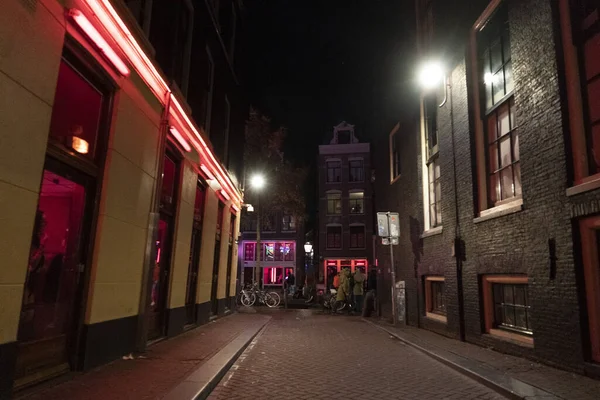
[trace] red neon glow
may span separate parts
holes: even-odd
[[[156,260],[156,264],[159,264],[160,263],[161,249],[159,246],[158,248]]]
[[[209,180],[215,180],[215,178],[211,171],[210,170],[205,164],[201,164],[200,168]]]
[[[378,259],[375,259],[375,266],[378,267]]]
[[[181,145],[187,152],[191,152],[191,147],[178,130],[174,127],[170,127],[170,132],[173,136]]]
[[[76,9],[70,9],[69,15],[92,41],[121,74],[129,77],[130,71],[126,65],[105,40],[102,36],[80,10]]]
[[[109,0],[85,0],[104,28],[107,30],[129,60],[136,70],[148,85],[163,105],[167,102],[167,97],[170,92],[169,87],[163,79],[158,71],[139,45],[127,27],[111,4]]]
[[[234,204],[230,207],[237,213],[239,213],[240,209],[237,205]]]
[[[198,151],[203,159],[207,161],[209,169],[215,172],[210,174],[215,180],[215,174],[222,187],[227,189],[228,193],[238,204],[242,200],[240,195],[228,174],[223,169],[206,143],[186,113],[177,99],[172,93],[168,85],[152,62],[144,52],[119,15],[111,4],[109,0],[84,0],[93,12],[100,23],[120,48],[138,73],[163,105],[168,105],[169,95],[173,106],[169,110],[170,114],[176,118],[178,122],[182,122],[177,126],[182,129],[181,133]]]
[[[220,192],[223,197],[227,200],[230,200],[230,196],[222,189],[221,188]]]

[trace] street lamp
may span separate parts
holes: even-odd
[[[261,271],[260,266],[260,257],[262,253],[260,234],[261,223],[260,216],[260,205],[259,201],[260,193],[261,189],[265,186],[266,182],[264,176],[260,174],[256,174],[251,177],[250,184],[253,189],[256,193],[256,248],[255,252],[256,256],[256,260],[254,265],[253,284],[260,282],[260,275]]]
[[[419,70],[418,77],[420,85],[425,89],[430,89],[434,88],[442,82],[445,77],[444,70],[441,64],[438,62],[429,61],[431,62],[424,63]]]
[[[304,245],[305,254],[306,253],[311,253],[313,246],[310,242],[306,242]]]

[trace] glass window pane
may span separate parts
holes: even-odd
[[[429,203],[432,204],[435,202],[435,192],[434,183],[431,183],[429,186]]]
[[[439,202],[441,198],[441,181],[438,180],[435,184],[435,196],[436,202]]]
[[[498,73],[494,74],[493,79],[492,77],[493,83],[492,85],[493,89],[493,104],[497,104],[504,96],[506,92],[505,93],[504,86],[504,79],[503,72],[501,69]]]
[[[501,67],[503,63],[502,56],[502,50],[500,40],[497,40],[492,44],[491,49],[491,70],[492,74],[496,73]]]
[[[502,33],[503,57],[503,60],[505,61],[511,59],[510,40],[509,29],[505,28]]]
[[[500,143],[500,164],[502,167],[510,165],[512,163],[511,148],[510,136],[506,136],[506,137],[502,139],[499,143]]]
[[[506,199],[514,196],[513,176],[512,171],[512,167],[507,167],[500,172],[501,178],[502,199]]]
[[[520,163],[516,163],[513,165],[514,173],[514,174],[515,195],[518,196],[522,195],[521,172],[520,174]]]
[[[437,224],[437,212],[435,204],[434,204],[430,206],[430,222],[432,226],[436,226]]]
[[[515,285],[514,290],[514,303],[518,305],[525,305],[525,287],[522,285]]]
[[[438,225],[442,223],[441,205],[439,203],[436,205],[437,213],[437,221],[436,221]]]
[[[499,169],[498,160],[498,149],[497,144],[492,144],[494,145],[489,146],[489,161],[490,173],[492,173]]]
[[[489,78],[489,82],[485,83],[485,102],[486,110],[491,108],[494,104],[493,101],[492,84],[491,79],[492,81],[492,76],[490,73]]]
[[[490,176],[490,184],[488,190],[489,190],[491,202],[494,203],[500,200],[501,200],[500,193],[500,186],[498,176],[499,178],[499,173],[495,173],[491,175]]]
[[[502,136],[508,133],[510,129],[509,110],[508,103],[503,103],[498,110],[498,117],[499,136]]]
[[[494,113],[488,117],[487,121],[488,137],[489,143],[491,143],[495,141],[498,136],[497,133],[497,122],[496,113]]]
[[[514,308],[510,307],[504,306],[504,324],[514,326],[515,324],[514,312]]]
[[[519,137],[518,132],[515,131],[512,135],[513,139],[512,141],[513,153],[513,161],[517,161],[520,159],[519,144]]]
[[[513,287],[512,285],[502,285],[503,287],[503,293],[504,303],[507,304],[514,304]]]
[[[505,66],[504,69],[505,85],[506,89],[506,93],[508,93],[512,92],[514,88],[514,84],[512,66],[512,62],[509,61]]]
[[[522,308],[517,308],[515,311],[515,326],[521,329],[526,330],[527,330],[527,325],[526,310]]]
[[[434,164],[435,166],[435,179],[439,179],[440,177],[440,169],[439,160],[436,160]]]

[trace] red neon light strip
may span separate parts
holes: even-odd
[[[228,195],[227,192],[222,189],[221,188],[220,192],[223,197],[227,200],[231,200],[230,199],[229,193]]]
[[[215,178],[211,171],[210,170],[205,164],[201,164],[200,168],[204,173],[208,179],[213,180],[215,180]]]
[[[105,40],[102,36],[80,10],[76,9],[69,9],[69,15],[92,41],[120,73],[124,76],[129,76],[130,72],[129,68],[126,65]]]
[[[233,204],[232,204],[231,208],[235,210],[237,214],[240,210],[240,209],[237,205]]]
[[[183,118],[185,123],[181,127],[190,141],[209,162],[211,168],[217,172],[219,178],[229,190],[229,194],[241,203],[241,197],[228,174],[223,170],[208,146],[183,109],[177,99],[171,92],[169,87],[156,68],[139,45],[136,40],[111,4],[109,0],[84,0],[104,27],[119,46],[136,70],[152,90],[163,105],[167,104],[168,96],[171,96],[171,101],[175,106],[177,113],[171,108],[170,113],[175,116],[178,112]]]
[[[170,92],[169,87],[163,79],[158,71],[139,45],[127,27],[111,4],[109,0],[85,0],[88,5],[105,29],[109,32],[136,70],[152,90],[163,105],[165,105],[167,100],[167,96]]]
[[[179,131],[174,127],[170,127],[170,132],[173,136],[181,145],[187,152],[191,152],[191,147],[183,137]]]

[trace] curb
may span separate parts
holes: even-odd
[[[467,376],[502,395],[512,399],[525,399],[529,400],[534,399],[562,399],[562,398],[519,380],[511,377],[495,369],[475,360],[471,360],[443,350],[436,351],[425,348],[406,339],[389,329],[388,329],[364,318],[363,321],[385,332],[399,340],[403,343],[412,347],[462,374]]]
[[[247,329],[238,336],[190,374],[161,399],[165,400],[203,400],[207,398],[236,361],[252,341],[256,337],[264,330],[272,318],[268,316],[263,324],[256,329]]]

